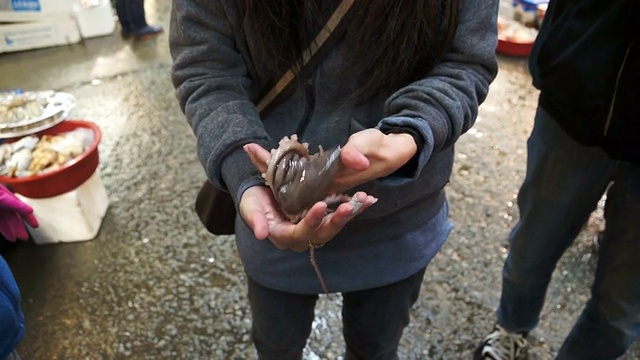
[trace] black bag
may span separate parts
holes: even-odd
[[[296,76],[303,76],[309,73],[315,66],[321,58],[344,30],[348,21],[342,21],[351,8],[355,0],[343,0],[336,9],[324,27],[305,51],[300,61],[286,72],[270,91],[266,93],[256,106],[262,118],[276,103],[290,95],[294,89]],[[210,180],[205,180],[197,195],[195,205],[196,212],[201,222],[210,233],[217,235],[229,235],[235,233],[235,220],[237,212],[234,201],[229,193],[214,187]]]
[[[197,195],[195,203],[195,210],[201,222],[210,233],[218,235],[227,235],[234,234],[236,211],[234,201],[229,193],[215,188],[208,180],[204,182]]]

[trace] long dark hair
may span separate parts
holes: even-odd
[[[414,80],[424,75],[438,63],[451,45],[458,25],[459,0],[356,0],[355,8],[351,10],[344,41],[347,47],[354,49],[352,58],[346,59],[348,76],[354,76],[359,83],[359,92],[353,95],[361,101],[380,95],[387,95]],[[240,0],[244,15],[244,24],[257,38],[254,45],[263,56],[257,66],[275,80],[298,59],[340,2],[340,0]]]

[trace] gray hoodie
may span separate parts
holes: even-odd
[[[315,104],[302,140],[310,143],[310,149],[343,145],[351,134],[367,128],[409,127],[420,134],[425,142],[419,153],[416,172],[410,177],[390,176],[366,183],[357,188],[379,198],[378,202],[351,221],[336,237],[316,252],[317,261],[330,291],[353,291],[386,285],[408,277],[427,265],[445,240],[450,229],[444,192],[451,173],[455,141],[474,124],[480,103],[485,99],[490,84],[497,72],[496,58],[498,0],[461,0],[460,24],[451,49],[427,76],[400,89],[386,99],[377,99],[358,106],[345,101],[355,86],[338,77],[346,49],[339,43],[328,53],[308,80]],[[209,178],[217,187],[228,190],[237,201],[248,187],[262,183],[260,176],[242,149],[243,144],[255,142],[268,149],[277,147],[278,139],[295,133],[299,122],[308,110],[308,92],[300,89],[276,107],[261,120],[254,105],[266,79],[257,73],[253,60],[265,54],[257,54],[251,39],[243,30],[236,0],[174,0],[172,12],[170,42],[173,61],[172,78],[180,104],[197,138],[197,152]],[[309,261],[309,254],[278,250],[268,240],[258,241],[239,217],[236,221],[236,239],[240,257],[248,275],[265,286],[295,293],[318,293],[322,290]]]

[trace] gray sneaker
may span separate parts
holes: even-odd
[[[527,333],[515,333],[509,332],[496,323],[494,330],[489,335],[485,337],[480,345],[474,353],[474,360],[514,360],[519,358],[523,349],[528,346],[528,342],[526,338]]]

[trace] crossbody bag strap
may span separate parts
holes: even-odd
[[[268,108],[273,104],[294,84],[296,76],[315,66],[319,61],[320,55],[325,53],[325,51],[332,43],[331,39],[337,40],[340,30],[344,30],[344,25],[339,28],[345,16],[353,6],[355,0],[342,0],[339,5],[315,38],[303,53],[300,59],[289,69],[284,74],[264,96],[256,106],[260,114],[264,115]]]

